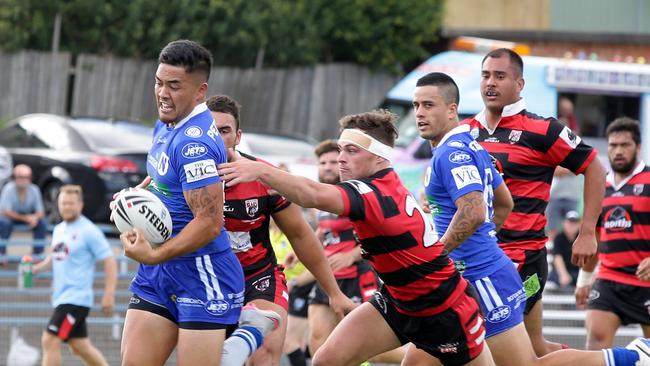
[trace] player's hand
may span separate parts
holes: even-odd
[[[257,181],[263,170],[267,167],[272,168],[264,164],[248,159],[238,159],[238,160],[222,164],[219,165],[217,169],[222,180],[226,182],[227,187],[233,186],[240,183]]]
[[[296,254],[293,252],[289,252],[285,257],[283,264],[284,268],[290,269],[294,267],[299,261]]]
[[[156,254],[149,241],[145,239],[143,231],[140,229],[136,228],[131,230],[126,231],[120,235],[120,240],[123,246],[124,250],[126,256],[141,263],[150,265],[157,264],[161,262],[156,256]]]
[[[582,310],[586,309],[588,297],[591,291],[591,285],[586,285],[588,286],[578,287],[576,288],[574,293],[576,301],[576,306],[577,308]]]
[[[115,302],[115,295],[112,293],[105,292],[102,298],[102,311],[105,316],[109,316],[113,313],[113,309]]]
[[[330,255],[332,256],[327,257],[328,262],[333,273],[334,273],[344,268],[351,266],[354,262],[355,257],[353,253],[349,252],[341,252]]]
[[[597,254],[597,249],[598,247],[596,238],[595,233],[591,232],[580,232],[577,237],[572,246],[572,255],[571,259],[572,263],[579,267],[582,267],[593,259]]]
[[[639,278],[640,280],[645,281],[650,281],[650,257],[646,257],[648,258],[643,259],[638,266],[636,274]]]
[[[359,305],[356,304],[341,292],[336,295],[330,297],[330,306],[334,312],[335,312],[339,319],[341,319]]]
[[[153,179],[149,176],[146,176],[141,183],[140,183],[135,187],[138,188],[147,189],[147,188],[150,184],[152,180]]]
[[[559,276],[559,282],[562,287],[566,287],[566,286],[570,285],[573,279],[570,274],[566,273],[564,273]]]

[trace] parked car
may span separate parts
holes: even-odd
[[[311,141],[294,137],[269,133],[243,132],[240,143],[237,148],[241,152],[246,153],[267,161],[277,166],[278,164],[283,163],[287,164],[288,168],[291,173],[301,175],[314,180],[318,180],[317,160],[314,153],[315,143]]]
[[[109,203],[114,193],[126,187],[138,184],[146,175],[146,155],[152,140],[152,128],[134,122],[95,118],[75,118],[49,114],[28,114],[20,117],[6,124],[0,131],[0,145],[4,146],[12,156],[14,164],[26,164],[33,169],[33,181],[42,191],[46,213],[51,223],[59,220],[56,202],[59,189],[63,184],[80,184],[84,191],[84,215],[97,222],[109,222]]]

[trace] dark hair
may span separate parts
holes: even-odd
[[[326,139],[328,140],[321,141],[316,147],[314,151],[315,155],[319,158],[324,154],[334,151],[339,153],[339,148],[338,143],[334,140],[330,139]]]
[[[168,43],[161,51],[158,60],[162,64],[167,64],[173,66],[179,66],[184,67],[185,72],[189,74],[199,72],[205,75],[206,82],[208,81],[213,60],[210,52],[198,43],[190,40],[179,40]]]
[[[610,123],[606,130],[606,135],[609,139],[610,134],[618,132],[630,132],[635,143],[638,145],[641,143],[640,126],[639,121],[635,120],[628,117],[621,117],[616,119]]]
[[[459,93],[458,86],[450,76],[444,73],[438,72],[432,72],[424,76],[417,80],[416,87],[429,86],[435,86],[439,88],[440,93],[443,97],[447,105],[454,103],[457,104],[459,103]]]
[[[523,76],[524,65],[521,56],[514,51],[510,49],[506,48],[498,48],[500,49],[493,50],[486,54],[482,61],[481,65],[483,65],[487,58],[500,58],[504,56],[508,56],[514,68],[517,75],[514,75],[519,77]]]
[[[378,110],[374,111],[345,116],[339,120],[340,130],[355,128],[361,130],[381,142],[393,148],[395,141],[398,136],[398,132],[395,123],[398,117],[397,115],[386,110]]]
[[[214,95],[207,99],[206,104],[209,110],[215,112],[219,112],[229,114],[233,116],[236,122],[236,129],[240,129],[240,112],[241,106],[236,100],[231,97],[227,95]]]

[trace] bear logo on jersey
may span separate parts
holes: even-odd
[[[631,229],[632,225],[631,217],[627,210],[622,206],[616,206],[605,213],[604,218],[604,226],[606,230],[611,231],[630,231],[627,229]]]
[[[250,199],[245,201],[246,213],[251,217],[255,217],[255,216],[259,209],[258,199]]]

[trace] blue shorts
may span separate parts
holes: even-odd
[[[526,300],[526,294],[520,277],[514,265],[510,262],[497,270],[488,276],[476,279],[466,278],[474,287],[479,296],[482,311],[484,312],[486,323],[486,339],[512,328],[522,322]]]
[[[240,262],[232,251],[228,250],[220,253],[203,255],[192,258],[175,259],[158,265],[140,265],[136,276],[131,283],[130,291],[145,301],[165,307],[178,324],[189,323],[205,323],[227,325],[237,324],[241,309],[244,304],[244,277]]]

